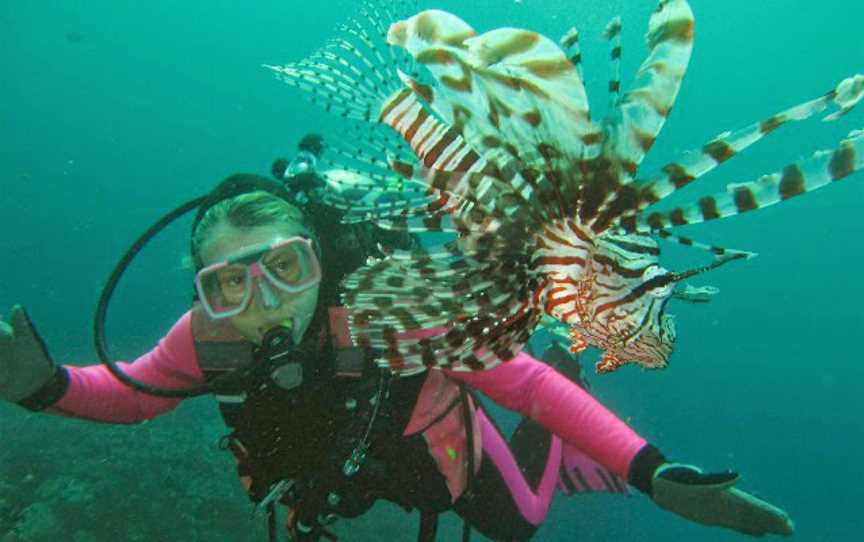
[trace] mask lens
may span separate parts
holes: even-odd
[[[247,266],[240,264],[230,264],[210,270],[204,270],[199,275],[199,293],[207,302],[214,313],[219,314],[232,312],[242,308],[249,296],[250,279]]]
[[[318,281],[320,277],[316,258],[309,245],[301,240],[296,240],[275,248],[262,258],[262,266],[269,279],[278,287],[291,291],[310,286]]]

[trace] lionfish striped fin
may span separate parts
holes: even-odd
[[[407,87],[413,90],[415,103],[407,105],[413,109],[411,116],[401,114],[406,110],[399,107],[399,125],[392,124],[398,119],[394,116],[391,120],[382,119],[403,135],[417,156],[421,157],[419,179],[431,179],[440,174],[442,170],[465,173],[474,177],[468,184],[485,201],[486,208],[500,211],[503,207],[505,215],[512,215],[515,210],[521,211],[525,223],[572,214],[579,186],[562,184],[562,178],[553,172],[537,171],[530,168],[520,168],[514,163],[502,166],[498,159],[501,154],[475,152],[459,134],[457,130],[437,118],[436,114],[443,116],[435,106],[440,102],[436,88],[421,83],[400,72],[399,75]],[[408,95],[397,95],[383,109],[385,113],[399,101],[409,100]],[[481,182],[486,185],[493,185],[494,190],[483,189]],[[431,114],[420,110],[427,107]]]
[[[606,137],[603,152],[608,159],[620,164],[622,169],[632,176],[657,137],[674,103],[691,56],[694,30],[694,16],[686,0],[661,0],[656,11],[651,17],[646,38],[650,52],[638,71],[633,84],[610,113],[605,124]]]
[[[371,172],[386,175],[391,173],[390,160],[410,161],[414,159],[413,151],[404,144],[403,140],[390,130],[378,125],[373,125],[363,122],[348,122],[346,127],[341,134],[328,138],[328,152],[325,156],[325,163],[333,167],[353,166],[360,167]],[[331,156],[335,154],[339,161],[334,161]]]
[[[360,3],[359,17],[349,17],[346,23],[339,25],[339,34],[327,41],[323,47],[315,51],[306,59],[282,66],[264,65],[286,84],[300,89],[304,98],[343,118],[374,123],[378,109],[383,101],[394,92],[402,88],[401,82],[393,76],[394,70],[400,69],[408,73],[416,72],[416,65],[410,56],[387,45],[385,22],[398,19],[405,9],[411,9],[415,2],[405,1],[366,0]]]
[[[843,178],[864,167],[864,131],[854,131],[833,150],[816,152],[810,159],[788,165],[782,171],[763,176],[755,181],[728,185],[726,192],[703,197],[696,203],[666,211],[652,213],[643,218],[640,214],[638,218],[627,217],[620,222],[623,227],[631,231],[649,231],[728,217],[766,207],[818,189]]]
[[[364,59],[364,69],[371,65],[358,47],[344,39],[335,39],[321,50],[315,52],[309,58],[296,63],[282,66],[262,65],[272,71],[283,82],[302,91],[302,96],[310,102],[329,112],[344,118],[367,122],[374,118],[375,107],[389,94],[372,79],[348,60]],[[379,73],[374,68],[372,73]]]
[[[389,230],[394,230],[411,232],[416,233],[462,233],[462,229],[453,222],[452,215],[445,213],[435,213],[435,214],[424,216],[412,216],[381,219],[374,219],[375,224],[384,229]]]
[[[342,27],[343,35],[331,40],[325,48],[306,60],[284,66],[268,66],[285,82],[306,92],[312,101],[337,114],[362,124],[380,122],[396,129],[420,159],[419,165],[401,155],[397,145],[372,129],[370,138],[361,137],[354,151],[338,149],[342,156],[360,166],[382,167],[381,156],[388,156],[387,165],[399,175],[428,184],[433,201],[425,211],[440,216],[442,212],[456,210],[455,225],[459,232],[495,229],[500,218],[513,213],[514,205],[530,193],[529,183],[516,171],[505,173],[489,158],[481,156],[465,143],[461,136],[439,120],[430,105],[434,103],[432,91],[398,69],[394,55],[384,55],[375,44],[374,35],[384,27],[376,22],[378,30],[364,30],[364,21],[355,20]],[[359,208],[348,220],[365,217],[387,227],[403,227],[408,216],[422,214],[425,210],[418,207],[401,209],[389,203],[376,211],[368,206]],[[432,220],[431,231],[440,231],[442,221]],[[367,14],[365,26],[373,24],[374,14]],[[411,229],[417,229],[424,221],[412,221]],[[449,231],[455,224],[452,220],[442,228]],[[440,203],[447,198],[446,208]],[[383,191],[379,197],[387,199]],[[350,203],[342,201],[343,208]]]
[[[393,95],[382,107],[380,120],[400,133],[419,159],[416,165],[395,164],[394,170],[404,177],[428,183],[431,189],[453,195],[458,206],[457,218],[473,231],[487,231],[501,220],[512,216],[518,211],[525,211],[519,220],[528,221],[528,216],[541,207],[528,204],[539,188],[543,194],[556,191],[557,187],[545,177],[532,177],[529,171],[502,170],[495,161],[475,151],[456,130],[438,119],[432,112],[437,101],[433,89],[422,86],[412,79],[400,74],[408,87]],[[542,221],[544,216],[533,216],[533,221]]]
[[[511,359],[523,345],[540,316],[525,303],[530,296],[532,282],[524,262],[524,232],[513,231],[499,235],[484,235],[485,230],[495,230],[521,197],[516,190],[527,185],[515,171],[506,176],[494,162],[475,152],[427,106],[436,100],[419,83],[407,76],[402,76],[404,86],[372,106],[369,121],[377,120],[394,128],[418,156],[417,162],[388,158],[389,168],[408,180],[425,182],[430,196],[438,196],[437,207],[426,208],[432,216],[393,216],[383,219],[396,227],[422,221],[423,230],[445,226],[441,210],[452,210],[450,226],[471,234],[456,244],[437,251],[396,252],[355,272],[346,279],[344,303],[352,309],[352,329],[360,341],[382,350],[382,363],[403,375],[433,366],[477,370]],[[368,210],[381,224],[380,214]],[[424,221],[440,219],[434,226]]]
[[[668,242],[673,242],[686,247],[690,247],[700,249],[722,258],[729,257],[748,259],[755,257],[757,254],[753,252],[736,249],[732,249],[714,245],[705,244],[688,237],[673,234],[667,230],[652,230],[650,233]]]
[[[611,67],[608,87],[609,93],[609,108],[610,110],[617,105],[620,96],[621,78],[621,55],[622,51],[621,42],[622,21],[620,16],[615,16],[608,24],[605,30],[604,35],[611,45],[610,54],[610,63]]]
[[[579,42],[579,32],[575,27],[571,27],[571,28],[558,40],[581,80],[582,77],[582,59],[581,50]]]
[[[362,170],[340,167],[341,168],[321,171],[327,188],[322,190],[320,196],[324,202],[345,212],[343,222],[355,222],[396,215],[406,215],[417,209],[423,209],[424,214],[432,198],[427,192],[426,187],[397,177],[378,175]]]
[[[766,119],[733,132],[722,135],[708,142],[700,150],[688,152],[679,160],[663,167],[661,173],[649,176],[646,180],[637,180],[634,186],[639,192],[639,203],[634,211],[639,211],[681,189],[741,152],[778,128],[790,122],[803,121],[823,112],[833,104],[838,109],[822,119],[828,121],[834,120],[845,114],[864,98],[864,75],[856,75],[840,82],[833,90],[818,98],[795,106],[778,113]]]
[[[411,179],[410,170],[416,166],[414,153],[397,134],[378,121],[382,106],[405,89],[402,81],[395,75],[398,70],[413,72],[416,66],[410,56],[389,46],[386,42],[386,27],[384,21],[393,19],[389,5],[382,2],[363,2],[359,15],[339,27],[340,34],[305,60],[283,66],[267,66],[284,82],[303,91],[306,98],[348,121],[342,139],[333,142],[330,149],[340,160],[329,164],[341,172],[365,173],[374,186],[366,185],[369,193],[359,194],[361,186],[355,175],[351,175],[352,188],[334,183],[335,193],[325,194],[326,202],[347,212],[342,219],[347,222],[372,221],[384,227],[397,228],[407,227],[416,232],[424,225],[431,231],[453,231],[453,221],[441,215],[458,207],[460,200],[432,186],[424,179]],[[393,173],[410,177],[404,185],[393,179]],[[477,217],[480,211],[473,209],[471,216]],[[403,186],[413,187],[409,194]],[[423,186],[425,191],[418,191],[417,186]],[[414,221],[413,216],[423,217]]]
[[[434,105],[446,124],[457,130],[472,148],[503,167],[516,163],[515,169],[545,170],[551,163],[559,170],[597,154],[600,131],[590,120],[589,106],[581,79],[568,58],[552,41],[537,33],[515,29],[498,29],[479,35],[461,19],[446,12],[429,10],[392,25],[388,34],[388,42],[404,49],[436,79],[440,98]]]
[[[460,247],[452,244],[436,251],[415,250],[408,254],[394,253],[386,259],[361,269],[347,278],[344,302],[352,308],[352,329],[358,341],[383,350],[381,363],[403,374],[438,366],[462,370],[475,370],[487,368],[512,358],[527,340],[540,315],[524,304],[525,293],[532,281],[523,268],[507,260],[496,261],[464,254]]]

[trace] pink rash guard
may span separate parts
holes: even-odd
[[[65,366],[69,376],[69,386],[63,397],[47,410],[50,412],[102,422],[129,424],[151,419],[174,408],[182,400],[178,398],[161,398],[136,391],[119,381],[102,364],[84,367]],[[132,363],[117,364],[133,378],[152,385],[170,388],[182,388],[203,384],[205,380],[198,363],[191,326],[191,312],[186,312],[155,348]]]
[[[566,443],[584,452],[589,456],[626,480],[630,463],[636,454],[647,442],[584,390],[546,364],[522,352],[512,360],[489,370],[473,372],[461,371],[445,371],[448,376],[462,381],[482,392],[498,404],[538,422]]]
[[[478,372],[444,371],[447,377],[464,382],[482,392],[502,406],[535,420],[560,437],[565,444],[582,451],[596,461],[626,480],[631,460],[647,442],[586,392],[549,366],[522,352],[514,360],[489,370]],[[69,386],[63,397],[48,410],[63,415],[111,423],[134,423],[153,418],[174,408],[181,399],[155,397],[135,391],[114,378],[103,365],[83,367],[66,366],[69,376]],[[191,324],[191,312],[186,312],[154,349],[130,364],[122,363],[121,367],[134,378],[156,386],[181,388],[205,383],[196,354]]]

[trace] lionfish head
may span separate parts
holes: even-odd
[[[578,351],[591,346],[605,350],[604,357],[598,367],[601,372],[608,372],[625,363],[636,363],[647,368],[665,368],[676,337],[673,317],[666,313],[667,304],[673,296],[680,274],[668,271],[658,264],[659,250],[656,242],[648,235],[606,233],[592,239],[585,235],[566,235],[563,227],[555,231],[549,230],[538,255],[539,270],[547,277],[544,291],[539,298],[547,314],[569,326],[572,351]]]
[[[625,363],[635,363],[647,368],[662,368],[666,366],[674,345],[676,334],[673,316],[666,312],[668,302],[673,296],[677,276],[655,263],[645,268],[638,277],[618,276],[616,281],[607,276],[600,275],[595,277],[595,287],[598,302],[594,304],[593,319],[587,323],[587,336],[595,335],[593,343],[605,349],[604,357],[597,369],[603,372],[608,372]]]

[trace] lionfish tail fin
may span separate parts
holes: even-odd
[[[851,110],[864,98],[864,75],[856,75],[843,80],[832,90],[820,97],[787,109],[759,122],[747,126],[734,132],[722,134],[703,145],[701,149],[688,152],[678,161],[665,165],[660,172],[634,184],[639,192],[639,203],[636,210],[641,210],[667,197],[674,192],[683,188],[749,147],[784,124],[805,120],[823,112],[834,105],[838,109],[822,119],[828,121],[837,119]]]
[[[729,217],[773,205],[815,190],[842,179],[864,167],[864,130],[855,130],[833,150],[817,151],[811,158],[788,165],[781,171],[763,176],[755,181],[728,185],[725,192],[703,197],[695,203],[660,212],[651,213],[644,218],[640,217],[630,221],[621,221],[625,228],[635,231],[649,231]]]

